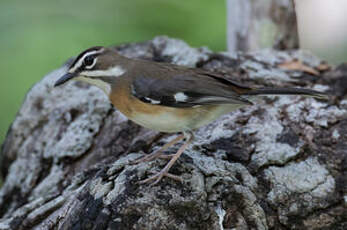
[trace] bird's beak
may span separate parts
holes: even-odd
[[[54,87],[56,87],[63,84],[76,76],[76,74],[72,73],[67,73],[64,75],[55,82]]]

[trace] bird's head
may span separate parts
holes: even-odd
[[[72,79],[76,80],[83,81],[96,86],[102,89],[106,94],[110,94],[112,88],[112,84],[115,80],[117,78],[124,74],[126,70],[122,64],[124,58],[119,55],[113,50],[105,47],[97,46],[88,49],[79,54],[72,63],[69,68],[66,74],[61,77],[55,82],[54,87],[59,86]]]

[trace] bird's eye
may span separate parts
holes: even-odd
[[[92,56],[88,56],[84,59],[83,63],[85,67],[92,67],[92,66],[94,63],[94,57]]]

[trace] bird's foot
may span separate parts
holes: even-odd
[[[163,159],[168,159],[168,160],[175,156],[175,154],[163,154],[157,157]]]
[[[154,160],[159,157],[163,154],[162,151],[158,150],[159,151],[156,151],[152,153],[138,158],[131,162],[129,163],[133,165],[136,164],[144,162],[148,162]]]
[[[169,177],[173,179],[178,180],[182,182],[182,179],[179,177],[175,175],[168,173],[170,169],[183,152],[193,140],[194,136],[192,133],[189,133],[189,136],[187,140],[179,149],[176,153],[171,155],[166,155],[169,156],[171,158],[169,162],[167,164],[160,172],[149,178],[138,182],[140,184],[142,184],[154,181],[151,185],[155,185],[165,176]]]
[[[178,136],[171,141],[167,143],[158,150],[150,154],[139,158],[130,163],[131,164],[137,164],[143,162],[148,162],[153,160],[159,157],[165,159],[171,159],[171,155],[163,155],[163,152],[171,146],[178,142],[179,141],[184,138],[184,134],[183,136],[182,134]]]
[[[148,178],[137,182],[138,184],[142,184],[151,183],[150,185],[154,186],[155,185],[160,182],[161,179],[165,176],[171,178],[180,182],[183,182],[183,179],[180,177],[176,175],[166,172],[165,167],[162,171]]]

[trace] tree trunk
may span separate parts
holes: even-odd
[[[46,76],[29,91],[19,112],[8,133],[1,152],[1,168],[4,180],[0,193],[0,229],[209,229],[347,229],[346,214],[347,192],[346,178],[347,146],[347,65],[329,71],[314,57],[299,51],[292,52],[266,51],[235,56],[221,53],[213,53],[206,49],[195,49],[178,40],[160,36],[151,41],[115,47],[120,53],[129,57],[171,62],[182,65],[195,66],[224,73],[228,77],[251,85],[308,87],[331,92],[332,96],[328,102],[296,96],[268,97],[257,100],[256,104],[231,113],[196,131],[196,140],[169,172],[181,176],[184,180],[183,184],[165,177],[157,186],[141,185],[136,183],[161,169],[167,161],[161,159],[136,165],[128,163],[145,153],[149,153],[175,136],[169,135],[159,137],[157,133],[144,129],[129,121],[111,105],[100,89],[78,82],[69,82],[64,87],[53,88],[53,83],[68,69],[66,64]]]
[[[273,47],[279,49],[292,49],[298,47],[298,38],[295,12],[292,0],[227,0],[227,44],[229,52],[244,51],[252,51],[267,47]]]
[[[347,56],[347,17],[346,13],[347,9],[347,0],[333,0],[329,1],[321,0],[294,0],[298,24],[298,30],[301,49],[307,49],[319,56],[320,58],[336,64],[346,60]]]

